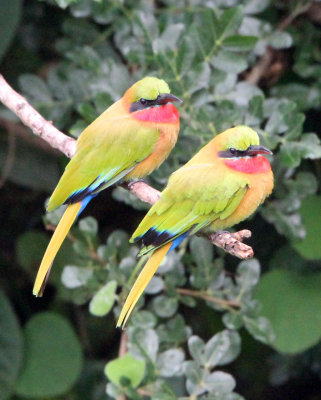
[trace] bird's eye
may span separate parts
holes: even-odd
[[[147,100],[143,98],[142,98],[138,101],[143,105],[145,105],[147,102]]]
[[[237,150],[234,148],[229,148],[230,153],[234,155],[235,154],[237,153]]]

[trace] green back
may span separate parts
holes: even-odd
[[[83,190],[89,186],[97,179],[97,182],[102,179],[107,183],[112,180],[113,183],[122,178],[127,169],[129,172],[138,163],[148,156],[152,151],[158,139],[159,135],[157,128],[143,126],[140,122],[134,119],[128,114],[117,116],[112,116],[112,106],[85,129],[78,140],[76,153],[67,166],[57,186],[50,199],[48,206],[49,211],[54,209],[62,204],[75,192]]]

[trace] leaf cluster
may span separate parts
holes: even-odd
[[[1,400],[14,395],[20,398],[51,398],[59,396],[98,399],[114,398],[170,400],[183,399],[242,400],[242,396],[234,391],[240,378],[234,366],[241,351],[247,354],[249,339],[259,350],[266,346],[276,351],[270,369],[272,385],[282,384],[305,368],[321,370],[317,357],[319,348],[294,356],[316,344],[320,338],[320,247],[315,238],[320,237],[320,167],[321,149],[319,129],[314,115],[319,116],[321,99],[320,28],[299,14],[305,10],[300,1],[286,3],[254,0],[167,0],[161,1],[137,0],[46,0],[36,6],[37,10],[54,9],[62,19],[54,43],[55,64],[46,65],[45,73],[22,73],[18,80],[19,87],[34,106],[58,127],[77,137],[83,129],[111,104],[135,81],[146,75],[160,76],[168,82],[173,93],[185,101],[180,110],[182,126],[178,143],[169,158],[151,178],[152,185],[162,188],[170,173],[184,163],[204,144],[221,131],[234,125],[247,124],[259,132],[262,144],[274,151],[272,163],[275,179],[275,188],[271,197],[248,223],[252,231],[257,258],[237,263],[202,237],[194,237],[170,254],[153,278],[139,302],[125,332],[120,333],[128,351],[118,353],[118,335],[114,326],[124,300],[146,258],[137,259],[138,246],[128,246],[129,233],[89,217],[81,219],[71,231],[55,262],[49,283],[56,288],[46,307],[52,311],[33,316],[25,310],[29,320],[22,330],[6,297],[1,294],[1,317],[0,364]],[[35,190],[51,191],[62,167],[55,157],[32,151],[24,142],[19,148],[9,180]],[[45,233],[32,229],[19,236],[15,247],[15,259],[27,282],[31,282],[48,240]],[[113,189],[113,201],[132,207],[131,214],[138,222],[147,207],[121,187]],[[274,54],[271,67],[257,84],[249,77],[259,58],[266,53],[268,47]],[[287,30],[278,30],[279,20],[288,15],[298,18]],[[50,227],[58,223],[63,209],[46,215],[45,224]],[[1,135],[0,163],[4,164],[9,147]],[[237,386],[237,391],[251,397],[251,389]],[[74,334],[68,319],[74,322],[79,337]],[[296,364],[303,366],[293,374]]]

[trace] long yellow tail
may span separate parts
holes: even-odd
[[[34,285],[33,290],[33,294],[38,297],[42,296],[46,283],[48,277],[50,272],[53,261],[62,244],[79,212],[81,208],[81,201],[68,206],[59,223],[52,237],[44,255],[40,266],[37,275]]]
[[[170,248],[172,243],[170,242],[165,245],[154,252],[140,273],[129,294],[123,307],[117,323],[117,327],[124,327],[132,311],[143,292],[151,279],[155,273],[160,264],[166,255]]]

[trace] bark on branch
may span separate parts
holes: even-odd
[[[16,114],[23,123],[25,125],[30,128],[35,135],[39,136],[52,146],[52,147],[57,149],[64,153],[67,157],[71,158],[75,154],[76,148],[76,141],[73,139],[67,136],[53,126],[52,122],[45,120],[27,101],[27,100],[14,90],[11,87],[5,80],[3,76],[0,73],[0,101],[7,107]]]
[[[33,133],[43,139],[51,146],[64,153],[67,157],[71,158],[75,154],[76,148],[76,140],[67,136],[53,126],[52,122],[45,120],[27,101],[27,100],[14,90],[13,90],[0,73],[0,101],[14,113],[19,117],[23,124],[30,128]],[[235,233],[223,232],[207,236],[208,239],[215,245],[223,249],[227,252],[241,259],[247,259],[253,257],[253,251],[251,247],[242,243],[243,239],[251,236],[251,232],[245,230]],[[153,204],[159,199],[160,192],[153,188],[143,181],[136,181],[122,185],[141,200],[146,203]]]

